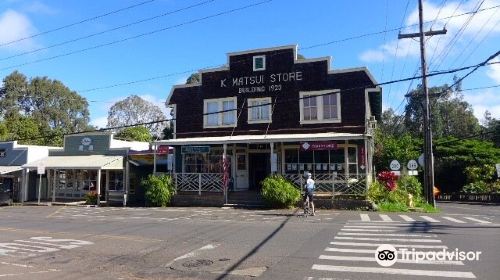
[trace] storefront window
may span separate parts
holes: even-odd
[[[285,151],[285,172],[290,174],[297,173],[301,174],[305,171],[309,171],[315,174],[320,174],[334,172],[341,174],[345,172],[345,152],[344,148],[340,148],[333,150],[307,151],[301,151],[297,148],[294,149],[288,148]]]
[[[210,154],[184,154],[184,172],[189,173],[223,173],[222,162],[222,151],[213,149]]]
[[[304,120],[317,120],[317,113],[316,96],[307,95],[303,95],[303,106]]]
[[[109,174],[109,190],[112,191],[122,191],[123,189],[123,172],[121,171],[110,171]]]
[[[358,175],[358,171],[357,154],[357,148],[355,147],[349,147],[348,150],[348,155],[349,175]]]
[[[82,170],[81,175],[82,173],[82,180],[83,190],[90,191],[96,191],[96,185],[97,171],[95,170]]]

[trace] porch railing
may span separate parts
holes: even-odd
[[[176,191],[191,192],[197,192],[201,195],[202,192],[223,192],[223,173],[174,173]]]
[[[366,195],[367,187],[367,180],[366,174],[352,175],[347,176],[345,175],[321,174],[316,174],[313,179],[315,180],[316,189],[315,191],[319,193],[330,193],[333,195],[343,194],[354,195]],[[287,179],[291,181],[297,188],[301,189],[305,183],[305,179],[299,174],[284,174],[283,176]]]

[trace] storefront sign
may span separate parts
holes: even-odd
[[[320,141],[316,142],[301,142],[300,145],[300,150],[303,151],[308,151],[327,150],[333,150],[337,149],[337,143],[332,141],[326,141],[318,142]]]
[[[157,154],[168,154],[169,152],[169,146],[165,145],[159,145],[157,149]]]
[[[6,150],[4,149],[0,149],[0,158],[6,157]]]
[[[365,147],[363,146],[362,145],[359,149],[359,165],[360,169],[364,170],[366,168],[365,151]]]
[[[271,154],[271,172],[277,172],[278,170],[278,158],[276,153],[272,153],[274,154]]]
[[[184,154],[198,154],[209,153],[210,151],[210,146],[182,146],[181,149],[181,153]]]
[[[273,73],[266,75],[262,75],[246,76],[220,79],[220,87],[223,88],[233,87],[234,88],[238,88],[238,93],[251,93],[274,92],[278,92],[282,90],[282,83],[286,83],[299,81],[303,81],[303,75],[302,71],[293,72]]]

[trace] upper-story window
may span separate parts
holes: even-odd
[[[337,90],[325,90],[321,91],[300,92],[300,124],[315,123],[337,123],[341,121],[340,100],[340,92]]]
[[[265,55],[261,55],[257,56],[254,56],[253,59],[253,71],[261,71],[266,69],[266,59]]]
[[[271,122],[271,97],[265,98],[258,98],[248,99],[248,123],[267,123]]]
[[[236,127],[236,104],[237,100],[236,97],[229,97],[231,98],[213,99],[204,99],[204,128],[217,127]]]

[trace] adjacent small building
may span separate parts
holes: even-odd
[[[330,70],[331,61],[329,57],[297,59],[297,45],[285,46],[236,52],[227,54],[227,66],[215,69],[200,70],[200,83],[173,86],[166,103],[173,109],[174,127],[174,139],[159,141],[154,144],[174,147],[173,173],[177,190],[181,192],[221,192],[225,185],[235,191],[261,190],[260,182],[267,176],[278,172],[301,187],[304,172],[311,172],[320,191],[359,194],[364,194],[373,174],[373,129],[381,114],[381,89],[366,67]]]
[[[17,202],[21,201],[22,195],[21,188],[23,181],[22,166],[30,162],[46,157],[49,153],[49,149],[55,150],[59,148],[46,146],[24,145],[18,144],[16,140],[9,142],[0,142],[0,191],[3,197],[0,200],[12,200],[12,202]]]
[[[110,203],[123,203],[127,196],[135,197],[137,182],[131,185],[130,181],[134,174],[131,170],[128,156],[130,151],[151,151],[149,143],[118,140],[114,138],[112,133],[81,133],[83,134],[68,135],[64,137],[64,147],[59,150],[49,150],[48,155],[40,159],[23,165],[24,172],[23,185],[23,201],[38,200],[38,173],[43,173],[42,184],[40,191],[40,199],[44,201],[66,201],[83,200],[86,193],[93,191],[97,193],[100,201],[106,201]]]

